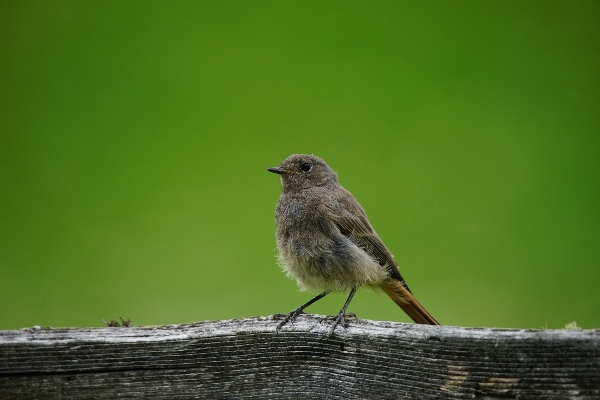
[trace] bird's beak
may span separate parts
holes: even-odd
[[[267,171],[272,172],[278,174],[287,174],[288,172],[287,170],[279,167],[273,167],[271,168],[267,168]]]

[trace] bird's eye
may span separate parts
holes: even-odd
[[[311,167],[311,164],[307,163],[303,163],[301,167],[302,171],[306,172],[310,171]]]

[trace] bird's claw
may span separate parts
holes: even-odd
[[[352,313],[345,314],[343,310],[334,318],[334,320],[333,325],[329,332],[328,337],[332,337],[337,326],[340,325],[346,329],[349,327],[349,321],[347,321],[348,317],[350,319],[356,319],[356,314]]]
[[[293,322],[299,315],[304,313],[302,308],[300,307],[285,315],[284,319],[277,325],[276,329],[276,333],[278,333],[281,328],[286,324],[289,322]],[[278,314],[275,316],[280,317],[284,316],[283,314]]]

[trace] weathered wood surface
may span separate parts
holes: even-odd
[[[482,399],[538,399],[543,398],[600,399],[600,330],[518,330],[462,328],[353,320],[347,330],[340,327],[333,338],[326,337],[331,321],[323,321],[318,316],[304,315],[275,335],[276,321],[269,317],[205,322],[188,325],[120,328],[54,329],[29,328],[16,331],[0,331],[0,399],[71,399],[142,398],[178,399],[189,398],[216,399],[435,399],[477,398]]]

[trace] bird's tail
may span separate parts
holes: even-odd
[[[388,278],[379,285],[385,293],[416,323],[421,324],[440,325],[426,309],[421,305],[404,284],[403,282],[392,278]]]

